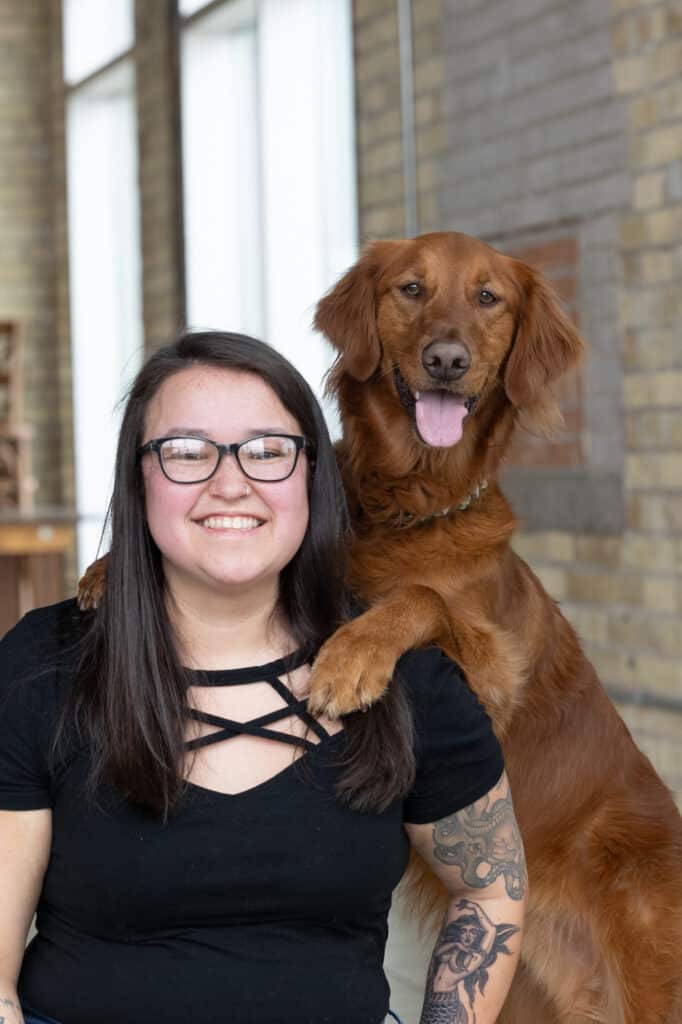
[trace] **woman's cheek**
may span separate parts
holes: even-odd
[[[170,486],[164,477],[153,471],[149,471],[144,474],[146,518],[151,535],[160,550],[165,553],[169,542],[172,546],[173,538],[184,523],[192,504],[191,497],[182,488]]]

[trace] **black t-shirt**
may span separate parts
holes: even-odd
[[[59,621],[75,614],[73,601],[31,612],[0,642],[0,809],[52,808],[52,848],[37,911],[37,935],[27,949],[18,985],[22,1001],[63,1024],[364,1024],[379,1024],[387,1012],[389,991],[382,967],[390,896],[405,869],[409,849],[402,822],[425,823],[450,815],[485,794],[497,782],[504,765],[488,718],[455,666],[436,648],[407,653],[397,667],[407,689],[416,723],[418,772],[412,793],[382,813],[360,813],[345,806],[334,794],[344,740],[343,730],[326,738],[278,775],[243,793],[227,795],[189,784],[179,809],[166,824],[127,802],[103,783],[94,802],[83,797],[90,762],[88,750],[80,747],[63,764],[50,759],[50,744],[60,700],[71,683],[68,661],[58,668]],[[250,669],[211,673],[214,686],[259,676]]]

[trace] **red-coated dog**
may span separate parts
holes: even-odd
[[[411,240],[376,242],[318,305],[315,324],[339,352],[329,383],[340,404],[344,435],[337,451],[356,533],[352,551],[352,583],[371,609],[343,628],[325,645],[315,665],[312,703],[342,714],[379,698],[401,651],[434,640],[459,660],[490,714],[503,747],[528,861],[531,895],[521,965],[501,1017],[508,1024],[661,1024],[679,1013],[682,970],[682,823],[671,796],[629,734],[601,686],[572,629],[528,566],[510,549],[514,516],[495,480],[519,417],[546,428],[558,415],[550,384],[579,360],[584,344],[539,272],[471,238],[455,233],[436,233]]]

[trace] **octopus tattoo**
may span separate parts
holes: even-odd
[[[490,794],[459,812],[435,823],[433,836],[435,856],[444,864],[459,866],[464,883],[471,888],[484,888],[492,884],[498,876],[503,876],[507,895],[514,900],[522,899],[525,892],[526,877],[523,847],[508,790],[505,796],[494,796]]]

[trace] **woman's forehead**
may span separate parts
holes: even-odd
[[[254,372],[205,366],[192,366],[178,372],[165,380],[150,401],[145,420],[148,433],[190,430],[209,434],[216,431],[220,433],[239,431],[248,433],[280,430],[288,432],[300,430],[298,424],[269,385]]]

